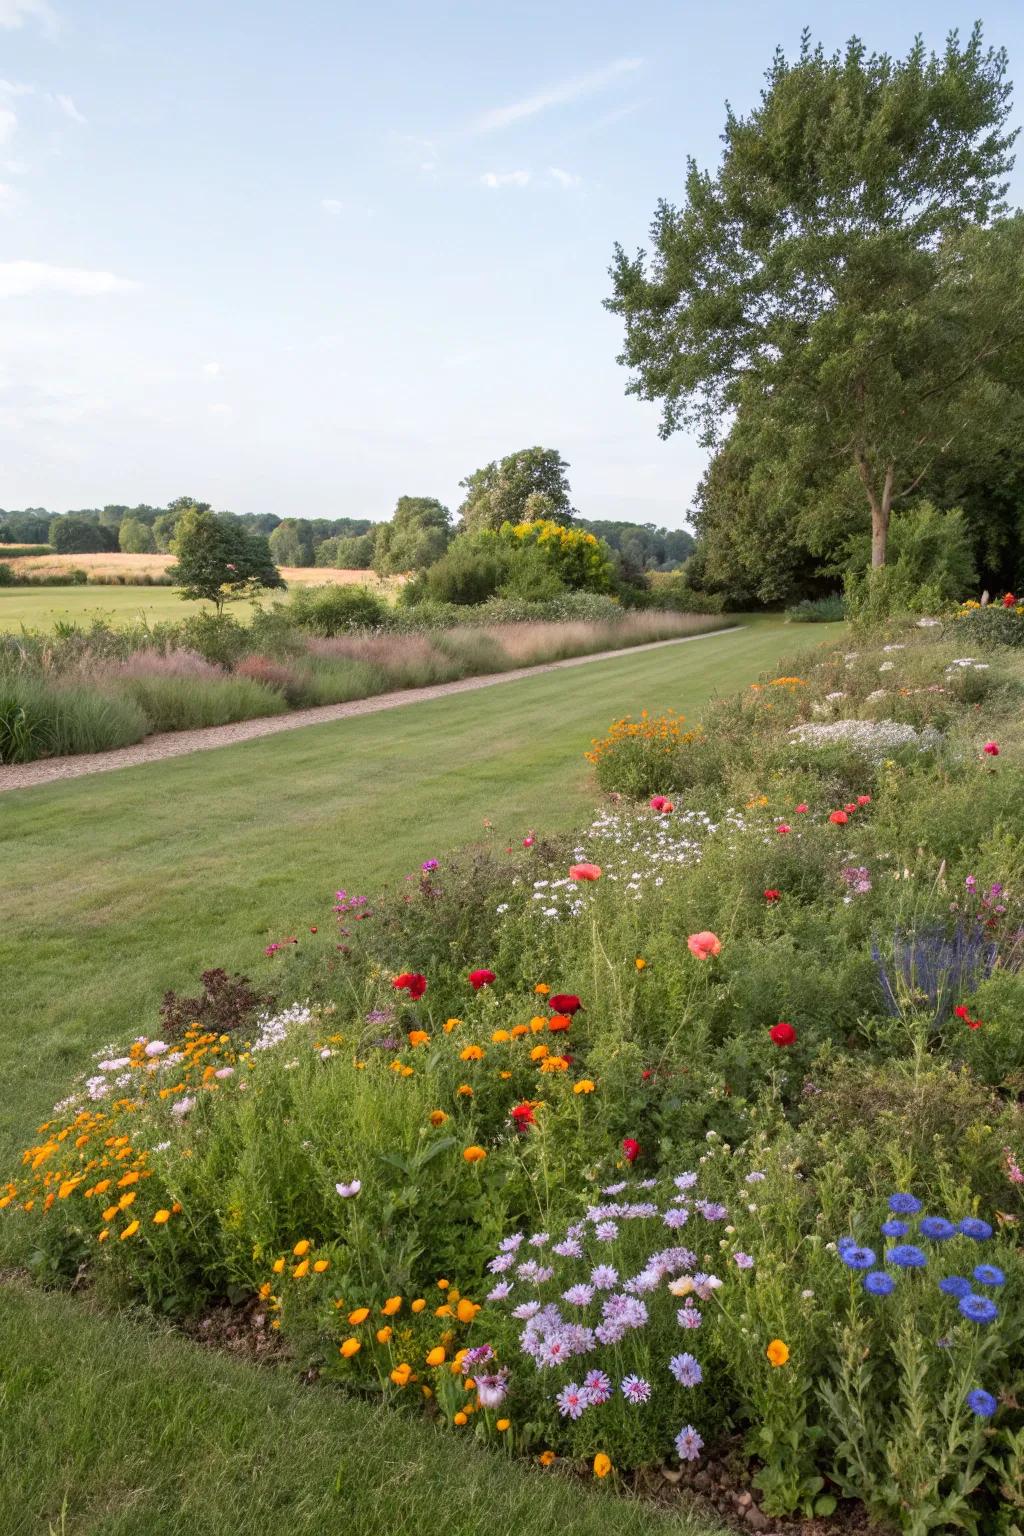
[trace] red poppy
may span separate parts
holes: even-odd
[[[652,1077],[653,1073],[652,1069],[644,1069],[642,1072],[642,1081],[648,1081]]]
[[[848,823],[849,818],[846,812],[841,810],[831,812],[828,819],[830,823],[837,825],[844,825]]]
[[[781,894],[780,890],[773,888],[764,890],[763,895],[764,899],[767,903],[772,904],[777,903],[781,898]]]
[[[857,802],[850,802],[845,805],[844,808],[847,813],[853,813],[857,808]]]
[[[548,998],[549,1005],[554,1013],[572,1016],[583,1007],[579,997],[571,994],[557,994]]]
[[[576,881],[597,881],[601,876],[602,872],[601,867],[591,863],[581,863],[570,866],[568,873],[569,878]]]
[[[525,848],[529,848],[533,846],[535,842],[535,838],[532,833],[522,839],[522,846]]]
[[[955,1016],[962,1020],[966,1021],[970,1016],[968,1008],[964,1005],[957,1005],[954,1010]]]
[[[533,1105],[527,1100],[513,1107],[510,1117],[520,1132],[526,1132],[529,1127],[536,1124],[536,1120]]]
[[[777,835],[787,835],[791,830],[790,826],[784,822],[777,825],[776,829]]]
[[[310,933],[315,934],[319,931],[316,925],[310,927]]]
[[[796,1043],[797,1033],[793,1026],[787,1022],[781,1021],[769,1030],[769,1037],[773,1044],[779,1047],[787,1047]]]
[[[795,813],[804,814],[808,812],[808,805],[805,803],[800,803],[795,808]]]
[[[1016,603],[1017,599],[1012,592],[1007,592],[1002,599],[1002,603],[1005,608],[1013,607]]]
[[[402,973],[395,978],[392,984],[396,990],[406,990],[411,1000],[418,1000],[425,993],[428,984],[425,976],[419,973]]]
[[[1000,755],[1000,749],[998,745],[995,741],[989,741],[984,744],[983,751],[986,755],[993,757]]]
[[[657,812],[661,812],[666,804],[666,797],[662,795],[656,795],[651,798],[649,803],[651,808]]]
[[[871,795],[864,794],[857,797],[857,804],[859,807],[863,807],[871,803],[872,798]]]
[[[562,1013],[557,1013],[548,1021],[548,1028],[550,1032],[563,1032],[568,1030],[571,1025],[571,1017]]]
[[[487,969],[478,969],[470,972],[468,978],[474,990],[480,990],[481,988],[494,982],[496,978],[495,973]]]
[[[623,1154],[627,1161],[632,1164],[636,1160],[640,1153],[640,1145],[638,1141],[633,1138],[628,1137],[623,1139],[622,1146]]]

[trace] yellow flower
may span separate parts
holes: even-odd
[[[310,1266],[308,1259],[303,1259],[292,1269],[292,1278],[303,1278],[308,1274]]]
[[[539,1033],[547,1029],[548,1023],[547,1017],[535,1016],[530,1021],[529,1029],[533,1033]]]
[[[542,1044],[538,1044],[530,1051],[530,1059],[534,1061],[541,1061],[549,1055],[549,1046]]]
[[[437,1282],[437,1288],[443,1290],[449,1289],[451,1283],[445,1278],[440,1278]]]
[[[457,1305],[457,1316],[459,1321],[465,1323],[469,1323],[473,1321],[480,1309],[480,1305],[472,1303],[468,1298],[462,1298]]]
[[[140,1222],[136,1219],[131,1222],[120,1234],[120,1241],[133,1236],[139,1230]]]
[[[345,1358],[352,1358],[361,1350],[361,1341],[357,1338],[353,1337],[349,1337],[344,1340],[340,1346],[340,1354]]]
[[[541,1072],[549,1074],[560,1072],[568,1071],[569,1062],[563,1056],[550,1056],[542,1061],[540,1068]]]
[[[641,971],[647,967],[647,962],[643,957],[637,956],[634,962],[637,971]]]
[[[496,1426],[495,1426],[498,1432],[505,1432],[510,1428],[511,1422],[508,1418],[497,1419]]]
[[[465,1061],[475,1061],[482,1060],[485,1054],[483,1050],[480,1046],[474,1044],[466,1047],[460,1052],[459,1059]]]
[[[293,1249],[293,1253],[296,1257],[301,1258],[309,1252],[312,1245],[310,1241],[303,1239],[296,1243]]]
[[[390,1340],[393,1334],[393,1329],[389,1326],[385,1326],[376,1331],[376,1339],[379,1344],[387,1344]]]
[[[605,1478],[612,1470],[612,1464],[606,1453],[599,1453],[594,1457],[593,1466],[593,1471],[596,1478]]]
[[[491,1040],[495,1043],[506,1043],[510,1041],[511,1037],[509,1031],[502,1029],[498,1029],[492,1032]]]
[[[133,1203],[136,1198],[136,1191],[130,1190],[121,1196],[117,1206],[123,1210]]]
[[[466,1413],[462,1411],[458,1411],[453,1417],[453,1423],[458,1426],[463,1426],[468,1423],[468,1417]]]
[[[98,1241],[102,1243],[108,1239],[109,1235],[109,1228],[103,1228],[98,1235]]]
[[[112,1221],[118,1212],[119,1206],[115,1204],[108,1207],[102,1212],[102,1219],[105,1221]]]
[[[573,1084],[573,1090],[574,1094],[591,1094],[595,1089],[595,1085],[593,1081],[588,1079],[582,1079]]]
[[[284,1272],[286,1260],[281,1256],[272,1264],[272,1272],[276,1274],[280,1274]]]
[[[442,1304],[435,1308],[435,1316],[449,1318],[454,1315],[451,1306],[447,1304]]]
[[[111,1179],[107,1178],[96,1183],[93,1188],[93,1194],[99,1194],[103,1193],[110,1187]]]
[[[428,1119],[431,1125],[435,1127],[439,1127],[447,1121],[448,1115],[442,1110],[436,1109],[429,1113]]]
[[[418,1314],[419,1312],[423,1311],[426,1305],[426,1301],[422,1298],[417,1298],[411,1302],[411,1311]]]
[[[549,1449],[542,1452],[538,1457],[539,1464],[545,1467],[549,1466],[557,1459],[555,1451]]]
[[[477,1145],[472,1145],[465,1148],[463,1152],[463,1158],[469,1164],[480,1162],[486,1158],[487,1154],[484,1148]]]
[[[766,1349],[767,1358],[773,1367],[781,1367],[787,1363],[790,1357],[789,1347],[780,1339],[773,1339]]]
[[[402,1297],[397,1295],[388,1298],[381,1309],[382,1315],[389,1317],[395,1315],[400,1310],[402,1303]]]
[[[369,1314],[370,1308],[364,1306],[356,1309],[349,1313],[348,1319],[349,1325],[356,1326],[365,1322]]]
[[[438,1346],[430,1350],[426,1356],[426,1364],[431,1367],[436,1367],[443,1364],[446,1357],[446,1353],[443,1347]]]
[[[170,1219],[171,1213],[169,1209],[161,1208],[156,1211],[153,1216],[153,1222],[156,1224],[164,1224]]]
[[[514,1026],[510,1032],[513,1039],[518,1039],[525,1035],[530,1034],[529,1025],[519,1024]]]

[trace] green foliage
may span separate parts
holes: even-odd
[[[1024,645],[1024,606],[1016,603],[1007,604],[999,602],[982,607],[974,601],[961,607],[955,615],[952,631],[966,650],[975,649],[985,652],[1001,647],[1017,648]]]
[[[513,524],[502,524],[498,537],[517,555],[521,552],[538,555],[564,589],[608,592],[613,588],[615,571],[610,549],[592,533],[573,527],[567,527],[545,517]]]
[[[118,535],[119,548],[122,552],[133,554],[153,552],[157,548],[152,528],[135,517],[127,517],[121,522]]]
[[[403,496],[399,498],[391,521],[379,526],[374,535],[372,568],[380,575],[403,574],[428,568],[442,557],[451,536],[451,513],[435,498]]]
[[[0,763],[26,762],[37,758],[104,751],[131,744],[141,739],[149,729],[146,714],[129,698],[111,698],[86,687],[52,686],[30,678],[0,677]]]
[[[356,630],[378,628],[386,622],[389,607],[380,597],[366,586],[333,584],[321,587],[303,587],[295,589],[288,608],[288,616],[299,628],[320,636],[333,636]]]
[[[116,535],[109,536],[107,531],[94,524],[79,518],[69,516],[55,519],[50,523],[48,541],[54,552],[62,554],[102,552],[117,548]]]
[[[825,597],[814,599],[805,599],[786,609],[786,617],[790,622],[805,623],[821,623],[842,621],[845,616],[845,602],[842,594],[836,593]]]
[[[813,507],[821,466],[844,466],[825,515],[851,517],[850,490],[858,488],[862,520],[871,515],[873,564],[884,564],[890,514],[963,427],[966,401],[998,379],[1000,363],[1019,343],[1022,327],[1021,274],[1024,228],[1019,217],[999,220],[1013,136],[1005,127],[1011,104],[1005,51],[984,48],[978,24],[964,44],[952,33],[942,54],[928,54],[918,38],[904,60],[871,53],[854,37],[842,53],[828,55],[805,34],[795,61],[776,51],[759,104],[745,118],[727,110],[722,161],[713,175],[688,162],[685,205],[659,204],[652,227],[653,257],[616,248],[608,307],[625,322],[623,361],[632,371],[627,392],[663,403],[662,434],[693,424],[713,444],[736,411],[744,424],[746,447],[770,469],[775,494],[763,510],[779,532],[784,529],[783,566],[799,558],[798,514]],[[740,484],[735,497],[758,519],[757,491]]]
[[[118,697],[126,698],[139,707],[148,723],[148,730],[159,732],[196,729],[282,713],[288,707],[283,693],[254,679],[244,676],[228,676],[221,678],[146,675],[126,678],[119,688]]]
[[[193,506],[183,512],[177,523],[172,549],[178,560],[168,574],[180,587],[183,598],[213,601],[219,614],[226,602],[253,595],[266,588],[284,588],[285,584],[272,560],[266,538],[236,527],[209,511]]]
[[[460,483],[467,494],[458,511],[462,520],[461,531],[475,533],[487,530],[495,532],[505,523],[517,524],[541,519],[567,525],[574,521],[575,511],[571,504],[571,492],[566,474],[569,467],[557,450],[534,447],[516,452],[477,470]]]
[[[268,542],[271,555],[278,565],[293,567],[307,567],[315,564],[312,533],[309,523],[304,519],[288,518],[278,524],[269,535]]]

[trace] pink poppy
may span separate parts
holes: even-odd
[[[601,867],[591,863],[581,863],[570,867],[568,874],[569,878],[576,881],[597,881],[601,876],[602,872]]]
[[[712,931],[702,931],[688,936],[687,943],[690,953],[700,960],[705,960],[710,957],[719,955],[722,947],[720,939]]]
[[[864,794],[857,797],[857,805],[860,807],[864,807],[871,803],[872,799],[871,795]]]

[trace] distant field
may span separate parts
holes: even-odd
[[[206,604],[183,601],[174,588],[166,587],[102,585],[35,587],[0,587],[0,631],[21,628],[50,628],[57,622],[87,622],[96,616],[127,623],[142,616],[151,619],[177,618],[210,607]],[[95,575],[161,575],[174,560],[168,555],[100,555],[30,557],[17,561],[17,569],[27,574],[60,573],[76,567]],[[401,578],[378,579],[372,571],[319,568],[284,568],[281,573],[290,585],[364,584],[385,594],[398,590]],[[230,610],[243,622],[249,612],[248,602],[233,603]],[[282,594],[272,593],[265,600],[279,599]]]

